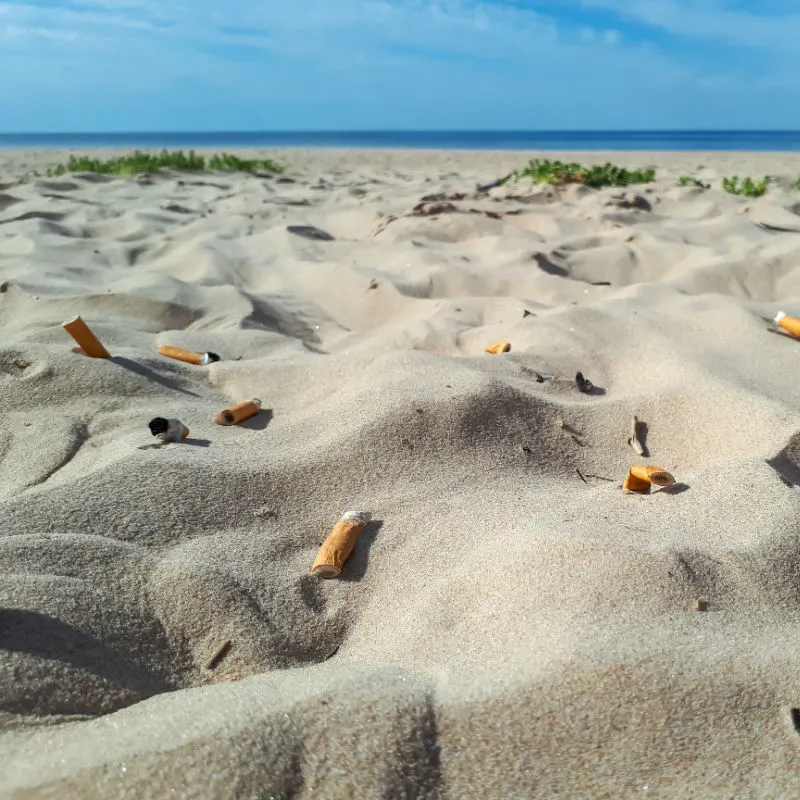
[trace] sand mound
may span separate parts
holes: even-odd
[[[647,156],[660,170],[656,184],[627,190],[509,186],[477,191],[522,162],[520,155],[296,153],[286,177],[157,174],[136,180],[80,175],[15,182],[14,161],[0,161],[0,298],[0,397],[4,410],[0,434],[0,761],[0,793],[8,797],[250,798],[650,797],[794,796],[800,700],[796,665],[800,490],[799,343],[766,330],[778,309],[800,316],[796,196],[779,186],[757,201],[675,184],[689,170],[718,187],[720,175],[787,172],[786,158],[732,165],[729,156]],[[342,512],[367,508],[373,516],[339,579],[324,582],[309,573],[317,550]],[[656,465],[675,475],[676,485],[645,495],[624,494],[619,484],[636,463]],[[60,325],[80,313],[111,352],[112,360],[84,358]],[[181,419],[192,431],[186,442],[156,448],[147,423],[156,416]],[[262,413],[230,429],[214,423],[219,410],[250,397],[262,400]],[[196,367],[156,354],[163,343],[221,355],[218,363]],[[638,456],[627,441],[636,414],[648,455]],[[489,356],[486,345],[509,340],[511,352]],[[578,371],[595,387],[580,391]]]

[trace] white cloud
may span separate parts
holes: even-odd
[[[622,18],[639,22],[678,36],[714,40],[740,46],[779,49],[795,54],[797,49],[797,39],[800,34],[800,15],[797,11],[797,3],[777,3],[773,0],[761,0],[751,3],[751,11],[741,11],[739,4],[723,0],[578,0],[582,5],[612,11]]]
[[[73,31],[64,31],[39,27],[26,27],[15,25],[6,25],[2,33],[7,37],[15,39],[41,38],[59,41],[73,41],[78,38],[78,34]]]

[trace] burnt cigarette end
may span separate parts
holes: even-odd
[[[208,356],[209,362],[217,362],[221,360],[221,357],[217,354],[213,352],[210,351],[205,354]]]
[[[153,436],[158,436],[167,432],[169,423],[167,419],[159,417],[156,417],[149,422],[148,426]]]

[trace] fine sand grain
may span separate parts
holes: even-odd
[[[800,788],[800,537],[800,342],[767,330],[777,310],[800,315],[800,154],[565,154],[571,160],[658,167],[657,183],[623,190],[548,187],[476,189],[525,164],[530,153],[295,151],[262,153],[288,165],[282,177],[167,173],[130,179],[78,174],[50,179],[23,175],[66,159],[68,153],[0,152],[0,796],[11,798],[453,799],[600,798],[796,798]],[[325,581],[309,574],[320,544],[348,509],[373,514],[339,578]],[[624,494],[619,486],[632,464],[657,465],[675,477],[677,484],[649,495]],[[114,358],[82,357],[60,323],[80,313]],[[775,177],[768,195],[754,201],[721,192],[720,178],[732,174]],[[155,417],[179,419],[192,431],[187,442],[154,447],[147,423]],[[220,362],[198,367],[156,355],[163,344],[220,354]],[[236,427],[214,424],[222,408],[259,397],[263,411]],[[675,186],[682,173],[712,183],[712,190]],[[490,356],[484,348],[504,340],[511,352]],[[629,444],[635,415],[642,456]],[[578,370],[596,387],[578,391]]]

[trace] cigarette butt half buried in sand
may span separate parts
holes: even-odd
[[[76,342],[87,356],[94,358],[103,358],[110,359],[111,355],[79,315],[61,325]]]
[[[352,552],[361,533],[369,522],[372,515],[366,512],[351,512],[344,514],[320,548],[311,570],[312,574],[322,578],[334,578],[339,575],[346,561]]]
[[[157,417],[147,423],[152,435],[159,438],[163,443],[172,442],[180,442],[188,438],[190,434],[190,430],[177,419],[168,419]]]
[[[216,418],[216,423],[220,425],[227,426],[235,425],[257,414],[261,409],[261,402],[258,398],[252,400],[243,402],[222,411]]]
[[[800,319],[788,316],[784,312],[780,311],[776,314],[774,322],[785,331],[797,338],[800,338]]]
[[[199,353],[168,345],[163,345],[158,348],[158,354],[173,359],[196,365],[206,365],[220,360],[220,356],[213,352]]]
[[[485,348],[485,352],[491,354],[499,354],[509,352],[511,349],[511,343],[507,341],[501,341],[489,345]]]
[[[661,468],[656,466],[632,466],[623,484],[623,490],[630,492],[648,492],[652,485],[663,487],[667,487],[671,486],[676,482],[672,475]]]

